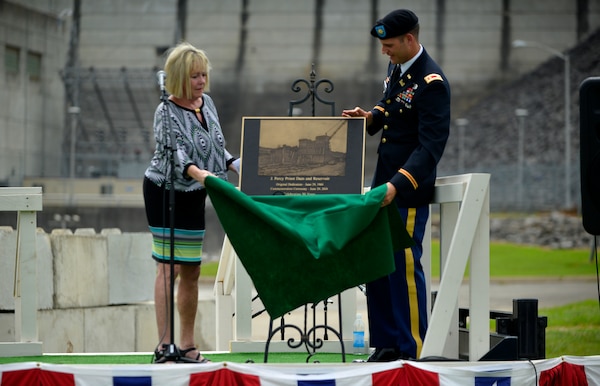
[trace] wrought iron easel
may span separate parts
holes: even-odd
[[[334,87],[333,83],[327,79],[323,79],[316,81],[316,72],[314,68],[314,64],[313,62],[310,74],[310,81],[303,79],[298,79],[294,81],[291,87],[292,91],[299,93],[302,89],[299,84],[305,84],[308,88],[306,95],[300,99],[290,101],[288,115],[293,117],[293,106],[304,104],[310,97],[311,103],[311,115],[315,118],[315,100],[331,107],[331,116],[335,116],[335,102],[322,99],[318,94],[318,88],[323,84],[330,86],[323,89],[325,92],[330,93],[333,91]]]
[[[273,319],[270,319],[269,326],[269,334],[266,342],[264,356],[264,362],[266,363],[268,359],[269,346],[272,339],[277,333],[281,333],[281,340],[285,340],[285,330],[290,329],[299,333],[301,339],[297,342],[294,338],[290,338],[286,341],[289,348],[296,349],[304,346],[308,354],[306,361],[308,363],[311,357],[322,347],[325,341],[329,340],[328,332],[332,333],[339,339],[341,346],[342,361],[345,362],[345,350],[342,332],[342,313],[341,294],[338,294],[338,305],[339,331],[328,325],[327,315],[328,309],[329,299],[323,300],[324,324],[316,325],[316,309],[319,303],[304,304],[304,321],[303,328],[292,324],[286,323],[283,315],[280,319],[280,324],[277,328],[273,329]],[[325,92],[330,93],[334,90],[333,83],[327,79],[323,79],[316,81],[316,74],[313,63],[310,75],[310,80],[302,79],[298,79],[293,82],[291,88],[296,93],[301,92],[303,83],[307,88],[307,92],[304,97],[299,99],[290,101],[288,115],[293,116],[294,110],[294,106],[300,105],[310,99],[311,107],[311,116],[316,117],[315,107],[316,101],[331,107],[331,116],[335,116],[335,102],[322,99],[318,93],[318,88],[322,85],[326,85]],[[312,327],[308,328],[308,320],[309,306],[312,310]],[[317,338],[317,330],[323,330],[323,338]],[[254,315],[255,316],[263,312],[262,311]]]

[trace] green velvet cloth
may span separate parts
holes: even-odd
[[[304,196],[248,196],[229,183],[214,177],[208,177],[205,181],[205,187],[222,225],[233,247],[252,280],[257,291],[267,311],[272,318],[276,318],[307,303],[316,303],[349,288],[368,282],[395,271],[393,252],[413,245],[394,204],[381,208],[380,204],[386,193],[385,184],[364,194],[327,194]]]

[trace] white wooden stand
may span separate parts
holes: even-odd
[[[17,224],[17,238],[14,287],[15,325],[15,342],[0,342],[0,356],[36,356],[42,354],[42,343],[38,341],[37,309],[38,304],[36,246],[37,211],[42,211],[42,187],[29,187],[27,188],[0,188],[0,211],[18,211]]]

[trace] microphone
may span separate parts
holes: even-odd
[[[162,70],[158,71],[156,75],[157,75],[158,83],[161,91],[165,91],[165,86],[166,72]]]

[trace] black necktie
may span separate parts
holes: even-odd
[[[393,84],[394,84],[399,80],[401,73],[401,69],[399,64],[396,64],[392,73],[391,82]]]
[[[402,75],[402,69],[400,69],[400,65],[398,64],[397,63],[394,67],[394,72],[393,76],[394,82],[397,82],[399,78],[400,80],[400,75]]]

